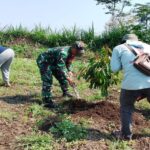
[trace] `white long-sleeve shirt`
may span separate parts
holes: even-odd
[[[111,68],[113,72],[117,72],[121,70],[123,70],[124,75],[122,83],[122,89],[131,90],[136,90],[150,88],[150,76],[147,76],[142,73],[136,69],[133,65],[133,60],[134,60],[136,56],[123,44],[122,44],[118,46],[116,46],[113,50],[113,52],[111,62]],[[133,47],[131,48],[139,47],[143,47],[143,49],[141,49],[145,52],[150,53],[150,45],[147,44],[139,41],[127,41],[127,45],[128,44]]]

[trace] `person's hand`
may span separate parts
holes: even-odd
[[[71,87],[75,86],[75,82],[70,78],[66,79],[68,80],[70,86],[73,86]]]
[[[69,77],[72,78],[74,76],[73,72],[69,71],[71,72],[68,72]]]

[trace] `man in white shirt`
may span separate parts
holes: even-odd
[[[150,45],[149,45],[138,40],[138,37],[134,34],[128,34],[123,37],[123,44],[116,46],[113,50],[113,52],[111,62],[111,68],[113,72],[117,72],[121,70],[123,70],[124,77],[123,77],[121,94],[120,98],[121,112],[121,132],[118,132],[114,133],[116,137],[129,140],[132,139],[132,133],[131,129],[132,119],[132,114],[134,110],[134,105],[136,101],[137,100],[143,98],[143,97],[148,99],[149,102],[150,100],[150,76],[147,76],[135,68],[133,64],[133,61],[136,57],[134,53],[125,45],[125,42],[129,46],[134,49],[138,49],[142,52],[150,53]]]

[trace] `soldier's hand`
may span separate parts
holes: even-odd
[[[68,78],[69,85],[73,87],[75,86],[75,83],[72,79]]]
[[[69,71],[71,72],[68,72],[69,77],[72,78],[74,76],[73,72]]]

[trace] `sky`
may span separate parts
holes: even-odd
[[[102,6],[96,5],[96,1],[94,0],[0,0],[1,9],[0,18],[0,27],[11,25],[15,26],[19,26],[21,24],[26,27],[30,29],[34,28],[35,25],[39,25],[40,24],[44,27],[50,26],[53,29],[58,29],[58,30],[64,27],[69,28],[73,27],[75,25],[80,28],[87,29],[94,23],[94,26],[97,33],[103,31],[106,23],[110,20],[110,16],[105,14],[105,11]],[[149,2],[149,0],[142,0],[142,4],[143,3]],[[134,3],[139,2],[139,0],[133,0]]]

